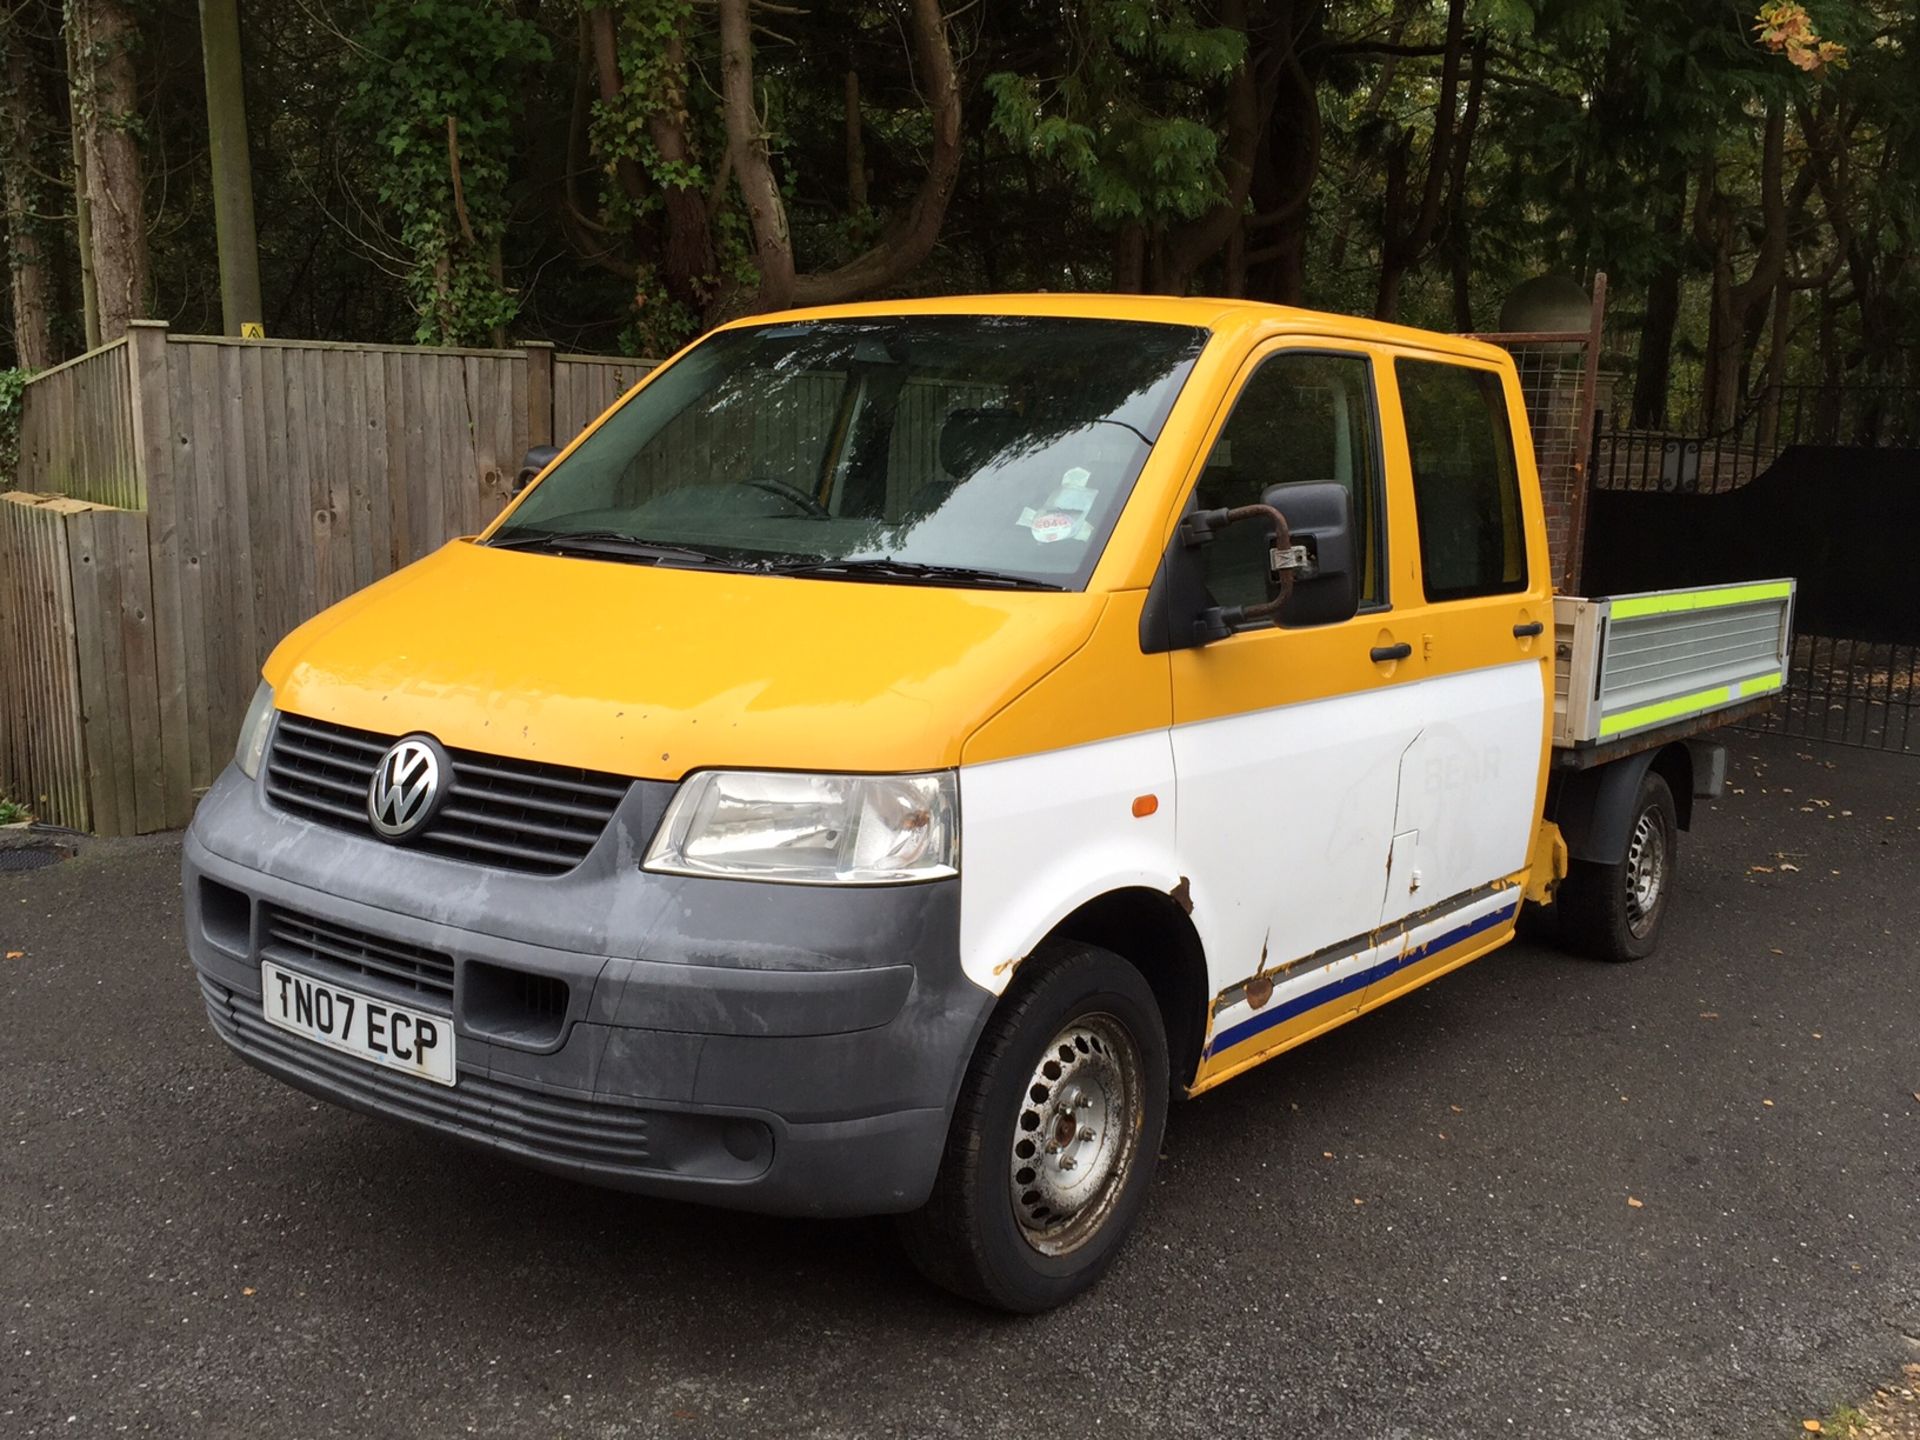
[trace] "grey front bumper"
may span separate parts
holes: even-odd
[[[246,1061],[319,1097],[499,1151],[542,1168],[618,1188],[774,1213],[845,1215],[907,1211],[924,1202],[934,1179],[955,1093],[993,997],[965,978],[958,962],[959,880],[890,888],[803,887],[654,875],[637,867],[672,786],[637,781],[593,851],[573,872],[547,879],[437,858],[297,818],[267,804],[259,787],[231,767],[204,799],[185,842],[183,868],[189,948],[215,1030]],[[452,1017],[458,1081],[451,1089],[379,1067],[268,1026],[262,1015],[261,956],[353,989]],[[284,917],[451,960],[451,995],[424,994],[378,971],[340,966],[324,949],[289,956],[275,933]],[[543,1003],[516,1009],[523,990]]]

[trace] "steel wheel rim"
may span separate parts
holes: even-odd
[[[1626,906],[1628,926],[1636,938],[1644,938],[1654,924],[1666,888],[1668,848],[1666,829],[1653,809],[1649,809],[1639,816],[1628,847],[1626,871]]]
[[[1039,1056],[1024,1089],[1014,1127],[1009,1181],[1013,1213],[1024,1240],[1043,1255],[1060,1256],[1078,1249],[1098,1232],[1124,1192],[1135,1162],[1144,1119],[1143,1065],[1138,1046],[1128,1028],[1111,1014],[1097,1013],[1075,1018],[1062,1027]]]

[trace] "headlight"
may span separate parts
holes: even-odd
[[[957,874],[958,832],[957,794],[954,773],[881,776],[850,776],[779,772],[709,771],[690,776],[678,789],[643,865],[647,870],[785,882],[873,884],[932,879]]]
[[[263,680],[259,685],[247,710],[236,745],[235,763],[250,780],[256,778],[263,758],[274,715],[274,697],[272,687]]]

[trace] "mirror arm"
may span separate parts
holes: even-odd
[[[1295,578],[1313,578],[1316,569],[1304,546],[1294,546],[1286,516],[1274,506],[1258,503],[1236,507],[1192,512],[1182,520],[1184,543],[1191,549],[1211,542],[1218,530],[1242,521],[1265,518],[1273,525],[1274,542],[1270,554],[1270,576],[1277,589],[1275,597],[1258,605],[1235,607],[1210,607],[1196,621],[1196,633],[1203,641],[1223,638],[1241,625],[1276,618],[1290,596]]]

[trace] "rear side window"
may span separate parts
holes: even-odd
[[[1517,464],[1504,393],[1498,373],[1445,363],[1401,358],[1394,361],[1410,454],[1425,594],[1433,602],[1523,591],[1529,583]]]

